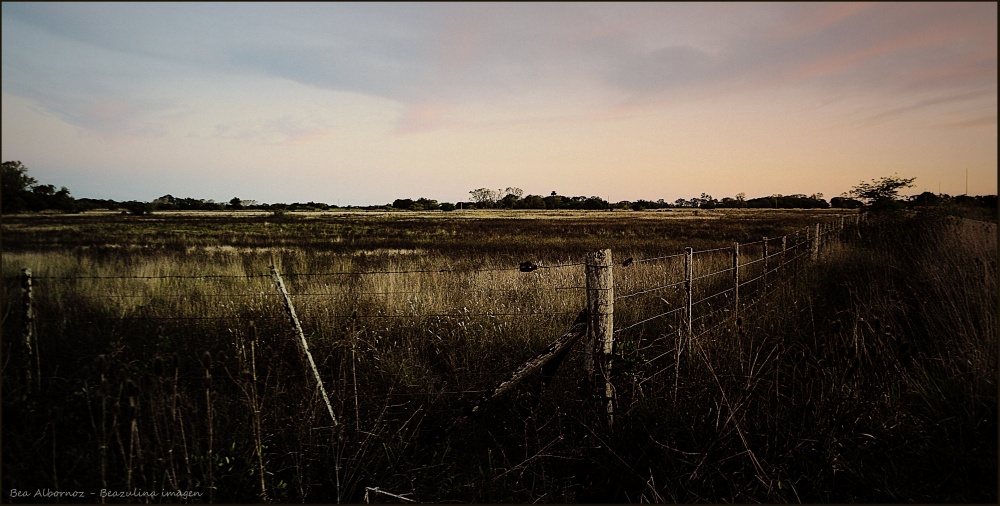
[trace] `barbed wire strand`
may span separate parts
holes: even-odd
[[[679,254],[674,254],[663,256],[648,258],[636,260],[632,263],[640,263],[661,260],[682,257],[686,255],[686,253],[677,253]]]
[[[576,263],[560,264],[554,266],[536,265],[532,265],[531,270],[525,270],[521,267],[487,268],[471,269],[423,269],[401,270],[382,270],[360,271],[333,271],[317,273],[298,273],[292,272],[286,273],[282,273],[282,277],[308,277],[365,275],[408,274],[447,273],[470,273],[493,272],[519,272],[530,273],[539,270],[548,270],[579,266],[584,266],[586,262],[580,262]]]
[[[737,285],[741,287],[743,286],[761,279],[763,279],[764,275],[765,274],[762,274],[754,278],[742,282]]]
[[[732,250],[735,248],[732,246],[726,246],[722,247],[711,249],[695,251],[692,252],[692,255],[696,255],[705,253],[709,253],[714,252],[726,250]]]
[[[659,286],[627,294],[626,295],[616,296],[614,300],[616,301],[621,299],[625,299],[648,293],[678,286],[683,285],[685,281],[679,281],[671,284]]]
[[[619,333],[656,319],[663,317],[684,309],[683,307],[680,307],[654,316],[640,321],[627,326],[620,329],[617,329],[613,332]]]
[[[725,269],[704,274],[697,277],[693,277],[691,281],[696,281],[705,278],[716,275],[732,271],[734,267],[730,267]]]
[[[550,266],[538,265],[529,271],[523,271],[521,267],[488,268],[468,269],[428,269],[394,270],[346,271],[334,271],[318,273],[298,273],[294,272],[282,273],[282,277],[307,277],[345,275],[413,274],[424,273],[467,273],[512,271],[519,272],[533,272],[537,270],[547,270],[586,265],[584,262],[579,262]],[[238,274],[218,275],[204,274],[206,275],[160,275],[152,276],[130,275],[98,275],[64,276],[32,275],[32,279],[49,280],[134,279],[237,279],[270,278],[270,274]]]
[[[243,279],[266,278],[270,277],[270,274],[219,275],[164,275],[152,276],[124,275],[104,276],[100,275],[78,276],[56,276],[36,275],[32,274],[32,280],[86,280],[109,279],[211,279]]]

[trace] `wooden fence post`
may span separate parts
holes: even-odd
[[[278,289],[284,300],[287,313],[296,332],[299,338],[298,342],[300,350],[305,356],[311,369],[334,426],[338,426],[338,422],[335,416],[329,399],[317,367],[309,350],[307,341],[300,323],[296,315],[292,302],[288,293],[285,288],[283,281],[275,266],[271,265],[271,270],[273,279]]]
[[[589,384],[597,389],[606,405],[608,427],[611,427],[613,420],[613,386],[611,382],[611,361],[614,343],[613,308],[614,295],[612,261],[612,253],[609,248],[588,253],[586,257],[586,269],[587,305],[589,322],[587,336],[587,341],[589,358],[586,365]]]
[[[690,353],[693,343],[693,274],[693,249],[690,247],[685,247],[685,282],[686,332],[686,346]]]
[[[763,285],[762,292],[765,306],[767,299],[766,294],[768,286],[767,284],[768,264],[768,239],[766,236],[762,238],[763,240],[763,251],[762,255],[763,267]]]
[[[782,241],[781,266],[783,268],[786,262],[787,248],[787,235],[782,236]]]
[[[734,305],[733,320],[738,327],[739,323],[739,243],[734,241],[733,264],[734,301]]]
[[[37,383],[37,389],[40,390],[40,360],[38,352],[37,339],[35,335],[35,317],[33,305],[33,286],[32,271],[28,268],[23,268],[21,275],[22,311],[22,340],[25,360],[25,376],[28,393],[32,391],[33,386]]]
[[[819,252],[820,229],[820,225],[818,222],[815,226],[814,233],[812,238],[811,251],[811,257],[812,261],[818,260]]]

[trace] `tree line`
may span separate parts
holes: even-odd
[[[843,195],[826,200],[822,193],[783,195],[779,194],[748,199],[744,193],[718,199],[706,193],[689,199],[679,198],[672,202],[643,200],[611,202],[597,196],[563,196],[553,191],[547,196],[528,194],[516,186],[499,189],[480,188],[469,191],[469,201],[450,203],[422,197],[416,199],[402,198],[383,205],[339,207],[315,201],[267,204],[235,197],[227,202],[165,195],[149,202],[133,201],[121,202],[109,199],[73,198],[65,186],[57,190],[54,185],[40,183],[28,174],[28,168],[19,161],[7,161],[3,163],[0,209],[4,214],[24,212],[53,211],[71,213],[100,209],[120,210],[124,213],[141,215],[163,210],[260,210],[281,213],[290,211],[344,209],[376,210],[449,211],[461,209],[616,210],[638,211],[677,208],[713,209],[722,208],[766,208],[789,209],[864,208],[878,211],[905,208],[983,208],[996,220],[997,195],[978,196],[937,194],[926,192],[904,199],[899,198],[898,190],[913,186],[914,178],[903,178],[896,175],[860,183]]]

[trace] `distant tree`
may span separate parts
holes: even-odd
[[[137,201],[130,201],[120,204],[125,209],[122,214],[128,213],[139,216],[144,215],[152,214],[154,205],[152,203]]]
[[[155,209],[160,210],[170,210],[177,209],[178,206],[176,198],[169,194],[163,196],[153,200],[151,203]]]
[[[735,194],[735,198],[731,198],[727,197],[722,199],[721,204],[722,207],[731,208],[747,208],[746,198],[746,194],[742,192]]]
[[[513,187],[507,187],[503,192],[504,198],[508,196],[512,196],[516,199],[521,199],[523,195],[523,190],[519,188]]]
[[[529,209],[544,209],[547,207],[544,198],[538,195],[530,195],[522,199],[522,207]]]
[[[419,210],[435,210],[440,209],[440,204],[436,200],[421,197],[413,205],[410,209]]]
[[[863,203],[860,201],[855,199],[844,197],[833,197],[829,202],[832,208],[837,208],[854,209],[863,207]]]
[[[397,199],[392,202],[392,207],[398,209],[408,210],[413,208],[414,202],[412,199]]]
[[[887,211],[897,209],[903,206],[898,200],[899,189],[913,187],[913,182],[916,178],[904,178],[894,174],[893,176],[888,176],[869,182],[862,182],[855,186],[849,191],[848,195],[858,198],[868,204],[873,211]]]
[[[455,204],[447,202],[445,202],[440,204],[440,209],[447,212],[456,210],[457,206]]]
[[[0,195],[0,212],[9,213],[15,213],[27,210],[31,211],[54,210],[74,213],[80,211],[80,207],[67,188],[63,187],[57,190],[55,186],[50,184],[38,184],[37,180],[27,175],[28,169],[19,161],[9,161],[3,163],[2,182],[2,195]]]
[[[943,199],[938,195],[928,191],[926,191],[918,195],[912,197],[908,200],[912,205],[919,206],[936,206],[943,203]]]
[[[717,206],[717,202],[715,198],[710,195],[706,193],[702,193],[699,199],[699,207],[705,209],[713,209]]]
[[[748,200],[745,204],[749,208],[768,208],[799,209],[829,208],[830,204],[824,200],[819,200],[807,197],[803,194],[787,195],[775,194],[769,197],[761,197]]]
[[[562,196],[558,195],[554,190],[550,195],[544,198],[545,204],[545,209],[559,209],[563,207],[566,199]]]
[[[70,191],[65,187],[61,187],[54,195],[51,201],[50,208],[54,208],[69,213],[77,213],[81,211],[74,198],[70,195]]]
[[[480,189],[473,190],[469,192],[473,201],[477,204],[477,207],[490,208],[495,206],[500,197],[496,191],[486,188],[478,188]]]
[[[582,203],[581,208],[591,210],[601,210],[610,208],[610,204],[602,198],[596,196],[592,196],[585,199]]]
[[[82,211],[100,209],[117,210],[120,205],[118,202],[108,199],[101,199],[81,198],[79,199],[75,199],[77,209]]]
[[[4,213],[16,213],[26,210],[28,202],[26,198],[29,188],[37,183],[37,180],[27,175],[29,169],[19,161],[7,161],[2,163],[2,194],[0,194],[0,210]]]
[[[228,205],[230,209],[238,210],[243,208],[243,205],[242,200],[237,197],[234,197],[234,198],[230,200]]]

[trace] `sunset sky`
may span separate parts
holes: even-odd
[[[398,198],[426,197],[445,202],[468,200],[470,189],[520,187],[526,194],[599,196],[612,201],[690,198],[707,193],[717,198],[822,192],[828,200],[860,182],[894,174],[918,179],[908,194],[926,191],[960,194],[976,195],[997,193],[997,3],[245,3],[2,3],[2,159],[22,161],[39,182],[68,187],[74,196],[149,201],[165,194],[226,201],[234,197],[268,203],[314,201],[342,205],[384,204]]]

